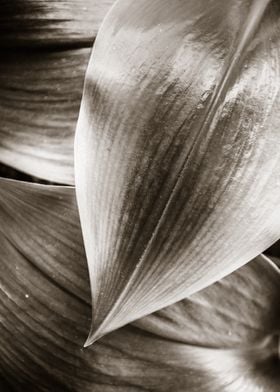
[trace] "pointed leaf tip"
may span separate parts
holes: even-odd
[[[279,123],[278,109],[280,104],[279,39],[279,6],[277,2],[244,1],[211,1],[206,9],[204,1],[144,1],[119,0],[109,14],[98,35],[86,77],[85,89],[77,129],[75,147],[75,166],[78,202],[90,273],[92,293],[92,329],[89,342],[123,325],[173,303],[209,285],[249,261],[280,237],[280,188]]]

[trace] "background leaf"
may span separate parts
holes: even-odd
[[[114,0],[49,0],[45,1],[37,0],[13,0],[1,2],[0,10],[0,47],[12,48],[17,47],[37,47],[75,45],[80,47],[91,46],[100,25],[106,13],[114,2]]]
[[[194,345],[210,347],[222,347],[241,348],[261,340],[265,336],[275,335],[279,333],[280,323],[280,274],[276,267],[267,257],[260,255],[248,264],[237,270],[233,273],[205,289],[173,305],[163,309],[147,317],[134,322],[136,326],[157,334],[165,338]]]
[[[0,229],[0,358],[0,374],[16,392],[26,391],[87,392],[136,392],[140,391],[161,392],[180,392],[191,391],[212,392],[258,392],[261,388],[267,392],[277,392],[279,383],[279,376],[277,359],[279,323],[279,272],[272,263],[264,257],[260,257],[222,281],[179,303],[137,322],[139,326],[129,325],[101,339],[88,349],[81,349],[90,323],[90,297],[87,270],[73,188],[36,185],[7,180],[0,180],[0,217],[3,224]]]
[[[112,0],[74,1],[53,1],[22,0],[5,2],[0,5],[0,46],[1,50],[0,69],[0,161],[33,176],[54,182],[72,185],[74,181],[73,166],[73,140],[82,94],[84,77],[92,45],[103,18],[113,2]]]
[[[0,151],[1,161],[22,171],[52,181],[71,185],[74,181],[73,164],[73,145],[74,133],[82,95],[83,82],[87,63],[89,56],[89,48],[55,52],[7,54],[0,62],[0,92],[0,113],[1,117],[0,132]]]

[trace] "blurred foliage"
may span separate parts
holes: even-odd
[[[33,176],[31,176],[27,174],[8,166],[1,163],[0,164],[0,177],[8,178],[27,182],[37,183],[49,185],[56,185],[56,183],[52,182]]]

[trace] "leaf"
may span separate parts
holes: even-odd
[[[14,250],[18,255],[32,261],[31,267],[35,268],[50,280],[55,280],[57,285],[63,287],[79,298],[85,300],[89,297],[86,285],[87,269],[81,269],[81,263],[77,260],[85,258],[82,238],[74,191],[72,187],[47,186],[20,182],[1,178],[0,198],[1,202],[0,208],[2,241],[8,241],[7,246]],[[7,258],[6,262],[11,262]],[[75,274],[75,280],[72,279]]]
[[[81,100],[85,72],[94,38],[105,14],[113,3],[113,0],[75,1],[55,1],[49,2],[21,0],[6,2],[0,6],[0,45],[3,49],[0,62],[0,158],[1,162],[34,176],[58,183],[73,184],[73,145],[75,128]]]
[[[131,324],[101,339],[88,349],[81,348],[89,326],[90,298],[87,270],[73,188],[38,185],[0,179],[0,218],[3,223],[0,227],[0,377],[4,378],[15,392],[43,392],[53,390],[57,392],[137,392],[142,391],[165,392],[195,392],[256,392],[260,390],[276,392],[279,384],[278,362],[274,359],[278,348],[278,340],[274,333],[279,330],[279,287],[280,273],[266,257],[260,257],[222,281],[194,295],[189,299],[142,320],[141,330]],[[211,302],[207,320],[205,307]],[[185,327],[186,323],[192,327],[190,332]],[[198,347],[197,338],[200,334],[201,340]],[[230,329],[232,334],[224,333]],[[206,344],[213,347],[202,347]]]
[[[2,2],[0,10],[0,47],[35,47],[58,46],[67,45],[72,46],[76,45],[88,46],[92,46],[92,42],[105,15],[115,0],[80,0],[76,1],[68,0],[64,1],[60,0],[47,1],[33,0],[14,0],[7,2]]]
[[[121,352],[126,356],[132,356],[138,367],[129,366],[129,362],[123,359],[118,362],[124,366],[120,369],[131,369],[133,383],[128,391],[146,390],[151,391],[174,391],[179,392],[191,391],[214,392],[218,391],[227,392],[256,392],[260,390],[276,392],[279,386],[279,374],[277,368],[277,345],[279,341],[277,337],[271,338],[250,349],[239,350],[231,349],[214,349],[166,342],[165,340],[151,339],[147,335],[143,335],[141,341],[136,335],[132,341],[130,335],[127,331],[125,336],[121,336],[121,332],[130,327],[127,327],[106,336],[108,342],[112,341],[116,347],[122,347]],[[171,377],[169,368],[163,363],[166,358],[169,366],[173,366],[176,370],[172,372],[173,377]],[[113,391],[118,390],[114,385],[102,390],[103,385],[98,391]],[[139,375],[141,367],[144,371],[140,380]],[[136,349],[134,346],[136,341],[138,345]],[[123,346],[126,338],[127,345]]]
[[[82,94],[84,76],[90,52],[87,48],[74,50],[38,53],[34,52],[26,54],[22,53],[11,53],[0,60],[0,114],[1,118],[0,131],[0,156],[1,162],[38,177],[52,181],[67,184],[73,184],[74,180],[73,165],[73,153],[74,135]]]
[[[280,324],[280,273],[277,268],[267,257],[260,255],[248,264],[221,280],[188,298],[133,323],[139,327],[168,339],[200,346],[221,348],[219,347],[243,348],[247,345],[253,344],[261,340],[266,336],[275,335],[279,332]]]
[[[225,2],[221,0],[203,1],[146,1],[119,0],[106,18],[98,35],[87,72],[85,88],[76,134],[75,153],[77,196],[90,272],[92,295],[92,327],[87,344],[91,343],[104,334],[136,319],[173,303],[209,285],[247,262],[272,244],[280,235],[280,187],[279,124],[278,108],[280,103],[279,85],[279,3],[259,0]]]

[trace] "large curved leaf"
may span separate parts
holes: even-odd
[[[0,180],[0,240],[1,247],[0,262],[0,375],[13,387],[14,392],[28,391],[85,392],[136,392],[140,391],[169,392],[199,391],[204,392],[258,392],[261,388],[267,392],[276,392],[278,387],[277,362],[273,362],[278,348],[278,339],[273,336],[279,329],[279,271],[266,258],[260,257],[222,281],[179,303],[137,322],[141,329],[131,325],[108,335],[87,349],[81,349],[90,321],[90,296],[87,270],[73,188],[45,186],[6,180]]]
[[[78,202],[91,277],[93,303],[92,328],[88,343],[92,342],[104,334],[129,322],[177,301],[206,286],[244,264],[278,239],[280,232],[280,191],[279,119],[278,110],[280,103],[279,62],[280,2],[255,0],[226,2],[220,0],[204,1],[147,1],[119,0],[108,15],[99,33],[87,73],[85,89],[77,130],[76,149],[76,178]]]

